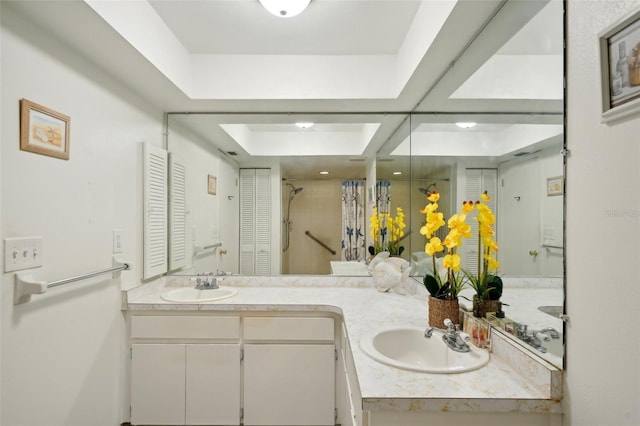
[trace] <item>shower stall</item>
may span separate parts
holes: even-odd
[[[330,273],[330,260],[340,260],[341,239],[342,199],[341,181],[333,179],[284,179],[281,186],[282,210],[283,214],[282,223],[282,264],[281,271],[285,274],[305,274],[322,275]]]

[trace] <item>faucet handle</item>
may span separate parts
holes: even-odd
[[[538,331],[533,333],[535,337],[542,341],[544,341],[546,342],[551,340],[551,337],[547,334],[541,331]]]
[[[555,329],[551,327],[548,327],[541,329],[539,332],[547,335],[554,339],[559,339],[560,335],[560,333]]]
[[[454,333],[454,325],[450,318],[446,318],[443,320],[443,324],[447,327],[447,332],[450,333]]]

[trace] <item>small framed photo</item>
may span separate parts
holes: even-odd
[[[563,195],[564,191],[563,178],[562,176],[547,178],[547,196],[554,196]]]
[[[207,184],[208,193],[212,195],[216,195],[217,185],[217,179],[216,177],[212,175],[208,175],[208,179]]]
[[[30,101],[26,99],[20,99],[20,149],[22,150],[67,160],[69,159],[70,132],[70,117],[43,106]]]
[[[630,13],[613,23],[598,34],[600,55],[602,102],[602,122],[606,123],[630,116],[640,111],[640,8],[636,8]]]

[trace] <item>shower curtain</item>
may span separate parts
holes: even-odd
[[[376,205],[378,216],[380,223],[380,236],[379,241],[373,241],[380,247],[387,247],[389,242],[388,240],[389,236],[387,230],[387,219],[390,213],[391,195],[391,182],[386,180],[380,180],[376,182]]]
[[[390,208],[391,196],[390,192],[391,188],[391,182],[386,180],[379,180],[376,184],[376,204],[377,210],[379,214],[390,214]]]
[[[360,180],[355,181],[343,181],[342,186],[342,254],[341,259],[347,261],[357,261],[364,260],[365,256],[365,247],[364,228],[366,225],[364,213],[364,182]]]

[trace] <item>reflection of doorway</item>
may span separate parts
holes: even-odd
[[[537,254],[541,250],[540,237],[540,221],[541,179],[540,164],[537,158],[530,158],[523,161],[513,161],[502,164],[500,168],[500,198],[497,224],[498,228],[499,258],[501,265],[500,271],[503,276],[512,277],[525,277],[540,276],[540,262]]]

